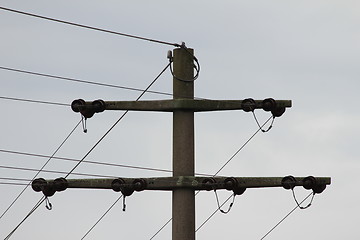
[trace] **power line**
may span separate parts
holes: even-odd
[[[0,165],[0,168],[5,169],[18,170],[27,171],[38,172],[41,170],[39,169],[29,168],[21,167],[17,167]],[[86,173],[81,173],[73,172],[72,175],[81,176],[95,177],[110,178],[114,178],[117,176],[109,175],[92,174]],[[40,171],[45,173],[60,174],[68,174],[68,172],[66,171],[47,170],[44,170],[44,169]]]
[[[170,218],[157,232],[149,239],[151,240],[165,228],[172,220],[172,218]]]
[[[76,125],[70,132],[62,142],[59,146],[49,158],[37,172],[33,178],[32,180],[34,180],[45,167],[54,156],[60,149],[74,132],[77,127],[78,127],[81,121],[76,124]],[[2,214],[0,217],[0,219],[4,216],[15,203],[20,197],[28,187],[31,183],[31,180],[26,186],[13,201],[9,206]]]
[[[0,177],[1,180],[18,181],[27,181],[28,182],[33,180],[30,179],[16,178],[4,177]]]
[[[80,83],[94,85],[106,87],[116,88],[121,89],[134,91],[143,92],[144,90],[142,89],[117,85],[91,81],[72,78],[54,75],[24,70],[0,66],[0,69],[10,71],[27,74],[39,76],[44,77],[53,78],[55,79],[67,81]],[[172,96],[172,94],[170,93],[161,92],[157,91],[152,91],[148,90],[147,92],[150,93],[162,95]]]
[[[97,165],[109,166],[116,167],[130,168],[134,169],[145,170],[163,172],[172,173],[172,171],[170,170],[155,168],[144,167],[127,165],[121,164],[110,163],[93,161],[88,160],[84,160],[81,162],[85,163]],[[21,152],[5,150],[0,149],[0,152],[13,154],[29,156],[36,157],[47,158],[50,156],[45,155],[30,153]],[[75,162],[79,162],[82,160],[72,158],[56,157],[52,157],[52,159],[56,160],[67,161]],[[197,174],[200,175],[206,175],[204,174]]]
[[[107,166],[116,167],[128,168],[135,169],[153,171],[172,173],[173,171],[171,170],[155,168],[136,166],[128,165],[112,163],[100,162],[97,161],[83,160],[83,163],[87,163],[90,164]],[[0,149],[0,152],[5,153],[21,155],[35,157],[45,158],[49,158],[51,156],[39,154],[29,153],[14,151]],[[53,156],[55,157],[52,157],[53,160],[58,160],[65,161],[78,162],[82,160],[72,158],[58,157]],[[202,176],[211,176],[210,174],[196,173],[195,174],[195,175]]]
[[[82,240],[91,232],[94,228],[107,214],[116,204],[123,196],[124,195],[120,195],[120,197],[118,197],[115,201],[105,212],[96,222],[84,235],[81,239]]]
[[[272,228],[259,240],[261,240],[265,238],[267,236],[277,227],[289,216],[300,206],[299,204],[295,207],[284,217]],[[314,194],[312,193],[311,192],[308,196],[303,199],[300,203],[301,204],[306,200],[312,195]]]
[[[267,119],[249,139],[234,153],[225,163],[213,176],[217,176],[224,167],[231,162],[238,153],[249,143],[262,128],[264,126],[273,118],[271,115],[271,117]]]
[[[128,110],[124,112],[120,117],[106,132],[94,145],[84,156],[69,172],[65,177],[65,178],[69,176],[85,159],[97,146],[110,132],[125,116],[129,111]],[[170,65],[172,63],[168,63],[164,68],[155,78],[148,86],[138,97],[136,100],[137,102],[146,92],[157,80],[166,70]]]
[[[237,154],[249,143],[262,128],[264,126],[273,118],[271,117],[267,119],[249,139],[233,154],[225,163],[213,176],[213,177],[217,176],[222,169],[231,161],[232,161]],[[172,218],[170,218],[152,237],[149,239],[151,240],[158,234],[171,222]],[[218,208],[205,222],[200,226],[202,226],[208,221],[212,218],[211,217],[221,208]],[[220,206],[220,207],[224,204],[230,199],[232,195]],[[196,194],[197,195],[199,192],[196,193]]]
[[[126,110],[121,116],[110,128],[104,135],[89,151],[82,159],[69,173],[65,178],[84,160],[87,156],[100,142],[123,118],[129,111],[130,110]],[[148,86],[139,96],[136,100],[137,102],[146,92],[157,80],[166,70],[171,64],[171,61],[155,78]],[[110,206],[107,210],[100,218],[96,223],[95,225],[91,227],[91,228],[86,234],[84,237],[98,224],[101,220],[112,208],[117,202],[120,198],[118,198],[118,199],[114,204]]]
[[[7,185],[22,186],[26,186],[29,184],[25,183],[16,183],[4,182],[0,182],[0,185]]]
[[[233,194],[232,194],[219,206],[218,207],[205,221],[194,231],[196,232],[202,228],[214,215],[218,212],[221,207],[233,197]]]
[[[181,45],[180,44],[167,42],[154,39],[137,36],[109,30],[104,29],[76,23],[71,22],[57,19],[43,16],[31,13],[21,11],[13,9],[2,7],[0,7],[0,9],[28,16],[34,17],[51,21],[65,24],[74,26],[88,29],[117,35],[141,40],[148,41],[161,44],[174,46],[177,47],[181,47]]]
[[[46,200],[46,198],[44,196],[40,198],[40,199],[30,211],[18,225],[6,236],[4,240],[8,240],[15,232],[28,217]]]
[[[27,102],[34,103],[46,104],[53,105],[65,106],[69,107],[71,105],[69,104],[60,103],[54,102],[44,101],[28,99],[20,98],[8,97],[0,96],[0,99],[10,100],[17,101]]]

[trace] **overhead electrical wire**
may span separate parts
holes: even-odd
[[[16,231],[27,218],[42,204],[46,199],[44,196],[40,198],[40,199],[30,211],[16,227],[3,239],[6,240],[10,239],[10,238]]]
[[[170,45],[177,47],[181,47],[181,44],[167,42],[123,33],[99,28],[89,26],[85,25],[57,19],[34,14],[4,7],[0,7],[0,9],[20,14],[43,19],[56,22],[89,29],[102,32],[113,34],[136,39],[153,42],[161,44]],[[113,86],[108,84],[104,84],[86,81],[67,78],[44,74],[13,69],[7,69],[4,67],[0,67],[1,69],[21,72],[30,74],[61,79],[71,81],[75,81],[90,84],[100,85],[104,86],[121,88],[131,90],[139,91],[139,89],[129,88],[118,86]],[[125,116],[128,111],[126,111],[119,119],[105,134],[90,150],[75,166],[66,176],[66,177],[72,174],[76,174],[72,172],[78,167],[78,166],[93,150],[113,128]],[[49,102],[23,99],[6,97],[0,97],[3,99],[25,101],[30,102],[59,105],[68,106],[70,105],[68,104],[55,103]],[[4,239],[8,239],[27,218],[36,210],[45,199],[44,196],[34,207],[18,226]],[[216,176],[243,148],[258,132],[260,129],[222,166],[214,176]],[[299,207],[298,205],[287,215],[261,239],[263,239],[294,211]],[[105,212],[105,213],[86,234],[84,238],[96,225],[111,209],[121,197]],[[203,224],[198,227],[197,231],[205,224],[209,221],[214,214],[220,209],[218,208]],[[151,239],[161,231],[171,220],[171,219],[151,238]],[[137,100],[144,94],[157,79],[157,77],[152,84],[141,94]],[[158,94],[171,95],[172,94],[149,91],[149,92]],[[230,196],[221,206],[227,202],[232,196]],[[311,196],[311,194],[304,199],[301,203]],[[163,71],[165,71],[168,65]],[[162,74],[161,72],[158,77]],[[267,123],[270,119],[266,121]],[[265,125],[266,123],[262,124]]]
[[[96,147],[108,134],[123,118],[128,112],[129,111],[125,111],[122,115],[110,128],[95,144],[85,155],[70,171],[66,174],[65,178],[67,178],[70,174],[74,173],[73,172],[84,160]],[[166,66],[157,76],[149,85],[139,96],[136,100],[137,101],[143,96],[156,81],[166,70],[171,64],[171,62],[169,62]],[[15,231],[29,215],[27,215],[22,222],[18,225],[15,230],[8,235],[11,236]],[[30,215],[32,213],[31,211]],[[1,6],[0,8],[1,10]]]
[[[105,133],[94,145],[84,156],[69,172],[65,177],[66,178],[82,163],[85,159],[98,145],[111,131],[126,115],[129,111],[130,110],[126,110],[120,117]],[[158,79],[166,70],[170,65],[170,63],[164,67],[164,68],[155,78],[148,86],[138,97],[136,100],[137,102],[147,91]]]
[[[54,102],[45,101],[35,100],[20,98],[9,97],[1,96],[0,95],[0,99],[9,100],[18,101],[34,103],[46,104],[53,105],[65,106],[69,107],[70,105],[71,104],[67,104]]]
[[[83,160],[83,163],[87,163],[90,164],[107,166],[118,167],[128,168],[144,170],[154,171],[172,173],[172,171],[170,170],[155,168],[144,167],[128,165],[112,163],[100,162],[97,161]],[[47,158],[50,156],[39,154],[29,153],[14,151],[12,151],[0,149],[0,152],[5,153],[6,153],[29,156],[34,157]],[[55,156],[51,158],[55,160],[66,161],[75,162],[79,162],[82,160],[72,158],[58,157],[55,157]]]
[[[94,229],[97,225],[107,214],[116,204],[123,196],[124,195],[120,195],[116,200],[105,212],[96,222],[84,235],[81,239],[82,240]]]
[[[312,193],[311,193],[307,196],[294,208],[283,218],[271,229],[259,240],[262,240],[267,236],[278,226],[290,215],[305,201],[312,195],[314,194]],[[202,227],[214,216],[216,212],[218,212],[223,205],[231,199],[232,195],[230,195],[209,217],[197,228],[195,232],[196,232]],[[229,163],[233,158],[244,146],[244,145],[228,160],[225,164],[217,173],[219,173],[223,167]],[[271,118],[270,118],[261,126],[260,126],[258,130],[248,141],[255,136],[255,134],[261,130],[262,128]]]
[[[288,217],[298,208],[299,208],[300,205],[298,204],[286,215],[272,228],[259,240],[263,240],[266,237],[277,227]],[[305,197],[300,203],[301,204],[305,201],[312,195],[314,194],[312,193],[311,193]]]
[[[24,171],[28,171],[37,172],[41,170],[39,169],[30,168],[20,167],[8,166],[0,165],[0,168],[3,169],[19,170]],[[79,176],[99,177],[106,178],[114,178],[118,176],[108,175],[93,174],[87,173],[81,173],[73,172],[72,175]],[[45,173],[60,174],[66,174],[69,172],[65,171],[48,170],[44,170],[44,169],[40,171]]]
[[[27,181],[28,182],[33,180],[31,179],[17,178],[4,177],[0,177],[1,180],[5,180],[16,181]]]
[[[38,76],[51,78],[61,80],[73,82],[86,84],[100,86],[104,87],[108,87],[127,90],[133,91],[142,92],[145,90],[143,89],[137,88],[118,85],[98,82],[86,80],[83,80],[75,78],[66,77],[48,74],[24,70],[19,69],[0,66],[0,70],[4,70],[21,73],[25,74],[29,74]],[[32,100],[18,98],[4,97],[0,97],[1,98],[11,100],[15,100],[32,102],[37,103],[44,103],[58,105],[68,106],[71,104],[58,103],[48,102],[44,101]],[[167,96],[175,96],[171,93],[151,90],[148,90],[147,93],[148,93]],[[196,97],[193,99],[206,100],[206,98]],[[182,96],[178,95],[175,97],[180,97],[187,98],[187,96]],[[199,70],[197,70],[197,75],[199,74]]]
[[[156,168],[145,167],[128,165],[112,163],[100,162],[96,161],[84,160],[83,163],[106,166],[114,167],[118,167],[135,169],[162,172],[170,173],[174,172],[172,170]],[[35,157],[44,158],[48,158],[51,156],[46,155],[30,153],[15,151],[6,150],[0,149],[0,153],[6,153],[20,155]],[[82,160],[72,158],[58,157],[53,156],[52,159],[55,160],[63,161],[78,162]],[[212,176],[209,174],[199,173],[195,173],[195,175],[200,176]],[[63,173],[65,172],[60,172]]]
[[[54,152],[43,165],[37,172],[33,178],[32,180],[34,180],[39,174],[46,166],[49,162],[65,143],[70,137],[74,132],[77,127],[78,127],[80,123],[79,121],[76,125],[70,132],[58,147]],[[12,202],[5,211],[1,214],[0,219],[6,214],[15,203],[25,191],[31,183],[31,180],[26,186]]]
[[[5,240],[9,239],[33,212],[47,199],[44,195],[40,199],[30,211],[16,227],[9,233],[5,239]],[[76,128],[80,125],[81,121],[79,121],[66,137],[48,160],[43,165],[37,172],[33,178],[32,180],[34,180],[38,175],[45,167],[49,162],[52,158],[60,149],[66,142],[74,132]],[[2,214],[0,217],[0,219],[6,214],[20,197],[25,191],[29,186],[31,184],[31,180],[23,189],[19,194]]]
[[[108,134],[125,116],[129,111],[127,109],[121,116],[109,129],[96,143],[85,155],[70,171],[65,177],[65,178],[71,174],[79,165],[95,148]],[[136,100],[137,102],[147,91],[159,78],[166,70],[171,64],[171,62],[166,65],[166,66],[155,78],[148,86],[138,97]],[[119,197],[115,202],[106,212],[101,218],[102,219],[107,213],[116,203],[119,199]],[[93,227],[85,234],[87,235],[93,228]],[[97,224],[100,220],[99,219],[95,225],[96,226]]]
[[[260,132],[261,128],[267,124],[270,120],[273,117],[270,117],[262,124],[260,128],[258,128],[252,136],[237,150],[223,165],[213,176],[213,177],[217,176],[224,167],[231,162],[240,151],[253,139],[258,132]],[[151,240],[157,235],[171,222],[172,218],[170,218],[150,239]],[[209,221],[212,216],[218,211],[221,209],[219,208],[217,208],[215,212],[206,220],[204,221],[206,222],[201,225],[201,228],[205,223]],[[224,205],[233,195],[230,195],[230,197],[222,203],[220,207]],[[198,194],[199,192],[195,193]]]
[[[260,132],[261,128],[267,124],[272,118],[273,117],[270,117],[262,124],[260,128],[259,127],[252,136],[236,151],[223,165],[213,176],[213,177],[217,176],[224,167],[231,162],[238,153],[253,139],[258,132]],[[149,239],[151,240],[157,235],[171,222],[172,218],[170,218],[152,237]],[[219,206],[216,211],[201,225],[201,227],[207,222],[208,222],[215,213],[220,210]],[[223,202],[220,207],[224,205],[233,195],[231,195],[228,199]],[[195,193],[198,194],[199,192]]]
[[[163,70],[155,79],[147,88],[136,100],[137,102],[141,97],[152,85],[162,74],[167,68],[171,66],[171,60],[169,63]],[[83,238],[97,225],[100,221],[110,210],[118,201],[121,198],[118,198],[107,210],[95,224],[85,235]],[[121,120],[124,115],[125,117],[125,114],[129,111],[125,111],[125,113],[121,116],[119,120]],[[109,131],[112,129],[111,127]],[[86,158],[86,155],[85,156]]]
[[[229,196],[215,211],[200,225],[195,231],[196,232],[202,228],[214,215],[218,212],[221,207],[233,197],[233,194]]]
[[[0,182],[0,185],[7,185],[22,186],[26,186],[29,184],[25,183],[18,183],[4,182]]]
[[[67,81],[80,83],[93,85],[107,87],[122,89],[127,90],[142,92],[145,90],[143,89],[136,88],[110,84],[104,83],[91,81],[78,79],[48,74],[24,70],[0,66],[0,70],[5,70],[15,72],[26,74],[34,75],[44,77],[50,78]],[[173,96],[173,94],[169,93],[148,90],[147,93],[158,94],[160,95]]]
[[[141,40],[153,42],[161,44],[170,45],[177,47],[182,47],[183,45],[148,38],[122,33],[94,27],[62,20],[57,19],[43,16],[30,13],[4,7],[0,7],[0,9],[20,14],[29,16],[43,19],[56,22],[70,25],[88,29],[122,36]],[[96,143],[80,161],[69,171],[65,178],[69,176],[83,161],[96,147],[107,135],[123,118],[127,113],[129,111],[126,111],[110,128]],[[41,203],[45,201],[46,198],[43,197],[25,217],[18,225],[6,238],[7,240],[11,236],[26,219],[39,207]],[[170,62],[164,69],[144,91],[140,95],[137,99],[138,101],[153,84],[171,64]],[[30,102],[47,103],[42,101],[32,101]],[[9,99],[11,98],[6,98]],[[19,100],[21,99],[16,99]]]
[[[87,29],[108,33],[130,38],[142,40],[161,44],[174,46],[175,47],[181,47],[181,45],[180,44],[163,41],[158,40],[134,35],[127,34],[115,31],[108,30],[100,28],[90,26],[62,20],[54,18],[47,17],[27,12],[17,10],[3,7],[0,6],[0,9],[3,10],[28,16],[29,16],[46,20],[55,22],[74,26]]]

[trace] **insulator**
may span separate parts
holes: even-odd
[[[256,103],[254,99],[250,98],[246,98],[248,99],[244,99],[241,104],[242,109],[246,112],[254,111],[256,107]]]
[[[79,112],[83,109],[85,105],[85,101],[82,99],[76,99],[78,100],[74,100],[71,104],[71,109],[75,112]]]
[[[47,184],[47,181],[46,180],[42,178],[38,178],[38,179],[33,180],[32,185],[32,189],[37,192],[39,192],[43,190]]]
[[[318,184],[312,188],[313,192],[318,194],[323,192],[326,188],[326,185],[324,184]]]
[[[237,179],[233,177],[228,177],[230,178],[226,178],[224,181],[225,189],[229,190],[233,190],[238,187],[238,183]]]
[[[95,112],[97,113],[102,112],[104,111],[106,106],[104,101],[100,99],[98,100],[96,100],[92,102],[92,106],[94,111]]]
[[[146,189],[147,185],[147,181],[145,179],[141,178],[137,179],[136,178],[133,182],[133,186],[135,191],[142,191]]]
[[[121,189],[122,194],[125,196],[129,196],[133,194],[134,190],[134,188],[126,186],[123,186]]]
[[[79,112],[86,118],[91,118],[95,113],[95,111],[93,107],[86,104],[86,102],[82,99],[77,99],[72,102],[71,107],[74,112]],[[99,110],[101,110],[100,108],[99,106]]]
[[[54,189],[57,191],[63,191],[67,189],[68,185],[68,183],[66,179],[64,178],[58,178],[53,181]]]
[[[128,186],[124,179],[118,178],[113,180],[111,186],[113,190],[117,192],[121,191],[121,193],[125,196],[129,196],[134,192],[134,188],[132,186]]]
[[[326,186],[326,184],[322,184],[318,183],[316,178],[312,176],[310,176],[303,179],[303,184],[304,188],[309,190],[312,189],[314,193],[318,193],[317,194],[321,193],[325,190]]]
[[[281,182],[281,183],[283,187],[283,188],[288,189],[286,190],[293,189],[296,185],[296,181],[295,177],[291,176],[287,176],[283,178]]]
[[[240,195],[244,193],[246,189],[245,187],[235,187],[233,190],[234,194],[236,195]]]
[[[125,181],[123,179],[119,178],[118,179],[114,179],[111,184],[111,188],[115,191],[117,192],[121,191],[121,186],[125,184]]]
[[[263,110],[267,111],[271,111],[275,109],[276,109],[276,102],[275,100],[271,98],[266,98],[268,99],[264,99],[262,102],[262,106]]]
[[[54,195],[56,191],[53,186],[46,186],[42,191],[45,196],[48,197],[52,196]]]
[[[316,178],[312,176],[309,176],[303,179],[303,187],[308,190],[313,189],[317,184]]]
[[[95,113],[94,109],[91,109],[87,108],[89,109],[84,109],[81,111],[79,112],[86,118],[91,118]]]
[[[274,117],[278,117],[283,116],[281,115],[285,112],[286,108],[284,107],[280,107],[276,108],[272,110],[271,111],[271,112]]]
[[[202,186],[204,187],[206,191],[214,190],[216,188],[214,188],[215,186],[214,185],[216,184],[216,180],[213,178],[205,178],[202,182]]]

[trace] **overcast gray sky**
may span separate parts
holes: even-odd
[[[212,99],[276,98],[293,100],[293,107],[274,122],[274,127],[267,133],[259,133],[219,174],[225,176],[330,176],[333,183],[321,194],[315,196],[312,206],[305,210],[298,209],[264,239],[356,239],[359,235],[359,191],[357,186],[360,164],[358,160],[359,125],[360,26],[360,3],[354,0],[332,1],[288,1],[280,0],[246,1],[62,1],[16,1],[0,0],[0,6],[110,30],[176,43],[186,42],[187,46],[194,49],[201,66],[200,76],[195,83],[195,96]],[[91,81],[144,89],[168,63],[165,53],[173,47],[71,26],[0,10],[1,48],[0,66]],[[140,92],[77,83],[9,71],[0,68],[1,137],[0,142],[0,215],[4,212],[24,187],[2,183],[26,183],[3,178],[32,179],[36,172],[3,168],[10,167],[39,169],[48,159],[7,153],[3,150],[47,155],[51,155],[80,120],[80,115],[72,112],[71,107],[9,100],[3,97],[19,98],[69,104],[75,99],[135,100]],[[91,153],[85,160],[162,169],[172,169],[172,118],[171,113],[130,112]],[[87,190],[69,189],[50,198],[54,210],[49,211],[42,204],[14,234],[11,239],[80,239],[120,195],[112,190]],[[281,188],[249,189],[242,195],[237,197],[229,214],[216,213],[196,234],[197,239],[260,239],[296,206],[291,193]],[[196,172],[214,174],[251,136],[258,128],[252,114],[240,110],[214,113],[196,113]],[[171,193],[144,191],[126,198],[127,209],[124,213],[120,201],[85,239],[150,239],[171,217]],[[84,134],[80,125],[55,156],[81,159],[124,112],[107,111],[87,120],[88,133]],[[0,237],[4,238],[29,212],[42,195],[29,188],[0,220]],[[143,177],[170,176],[170,173],[94,165],[83,163],[73,172],[124,177]],[[202,192],[196,198],[196,223],[199,227],[217,208],[214,192]],[[170,93],[172,89],[172,75],[167,70],[150,90]],[[44,169],[69,172],[76,163],[52,159]],[[171,239],[171,224],[161,231],[154,239]],[[162,99],[171,97],[147,93],[142,100]],[[63,174],[40,173],[39,177],[52,179],[65,176]],[[303,199],[309,192],[300,187],[295,189],[299,199]],[[264,122],[270,114],[259,110],[257,114],[260,122]],[[218,190],[220,200],[225,200],[232,193]],[[80,178],[72,174],[69,178]]]

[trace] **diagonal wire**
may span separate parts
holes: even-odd
[[[110,128],[95,144],[85,155],[67,174],[65,178],[69,176],[83,161],[97,146],[109,133],[123,118],[128,112],[127,110]],[[10,238],[25,220],[40,206],[40,204],[46,200],[47,199],[43,196],[39,201],[34,207],[24,218],[17,226],[5,239],[6,240]],[[156,81],[166,70],[170,65],[172,63],[169,63],[157,76],[149,85],[139,96],[136,100],[137,102],[146,92]],[[76,125],[75,129],[78,125],[79,125],[81,121]]]
[[[269,122],[272,117],[271,117],[267,119],[257,131],[240,147],[225,163],[213,176],[213,177],[217,176],[220,172],[229,162],[233,160],[236,155],[250,142],[261,129],[264,126]],[[152,237],[149,239],[151,240],[165,228],[172,220],[172,218],[170,218]],[[203,226],[208,220],[209,222],[210,218],[221,208],[218,208],[205,222],[200,226]],[[220,206],[220,207],[224,205],[232,196],[232,195]],[[199,191],[195,194],[197,195],[200,191]],[[196,230],[197,231],[199,228]]]
[[[226,165],[230,163],[230,161],[232,161],[239,152],[249,143],[262,128],[264,126],[270,121],[271,118],[272,120],[272,116],[266,120],[258,129],[237,151],[230,157],[228,161],[226,161],[223,165],[214,175],[214,177],[218,175],[221,171],[221,170],[225,168]]]
[[[261,240],[265,238],[267,236],[277,227],[289,216],[301,205],[298,205],[295,207],[285,216],[272,228],[259,240]],[[310,197],[313,193],[310,193],[308,196],[303,199],[300,203],[301,204]]]
[[[38,207],[43,203],[46,199],[43,195],[40,199],[30,211],[18,225],[3,239],[6,240],[10,239],[10,238],[20,226]]]
[[[45,167],[54,156],[60,149],[65,143],[73,133],[75,130],[79,125],[81,121],[76,124],[76,125],[67,136],[59,146],[49,158],[38,171],[33,178],[19,194],[8,207],[5,211],[1,214],[0,219],[4,216],[15,203],[25,191],[30,185],[32,180],[34,180]]]
[[[69,172],[65,177],[66,178],[82,163],[85,159],[97,146],[110,132],[125,116],[129,111],[130,110],[126,110],[120,117],[106,132],[94,145],[84,156]],[[172,63],[170,63],[166,65],[166,66],[156,77],[149,85],[138,97],[136,100],[137,102],[146,92],[157,80],[166,70],[170,65]]]
[[[16,13],[24,15],[38,18],[51,21],[60,23],[74,26],[88,29],[117,35],[141,40],[148,41],[161,44],[169,45],[177,47],[181,47],[181,45],[180,44],[167,42],[154,39],[147,38],[128,34],[123,33],[104,29],[76,23],[71,22],[57,19],[43,16],[30,13],[13,9],[2,7],[0,5],[0,9],[7,11]]]
[[[106,215],[116,204],[123,196],[124,195],[119,195],[121,196],[116,199],[116,200],[106,211],[96,222],[85,234],[81,239],[82,240],[90,233],[93,229]]]
[[[117,123],[121,121],[121,119],[129,112],[128,110],[124,112],[124,113],[112,126],[99,141],[95,144],[93,148],[91,148],[89,152],[84,156],[82,160],[84,160],[87,155],[92,151],[103,138],[115,127]],[[136,100],[137,102],[146,92],[157,80],[165,71],[171,64],[170,62],[158,75],[149,85],[139,96]],[[82,239],[84,239],[101,220],[112,208],[118,201],[121,197],[119,197],[108,209],[95,224],[95,225],[91,227]],[[80,161],[69,173],[65,178],[82,162]]]
[[[212,217],[216,214],[223,205],[231,199],[232,196],[233,198],[233,194],[229,196],[215,211],[200,225],[195,231],[196,232],[202,228]]]

